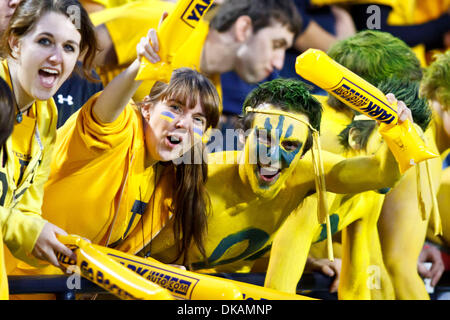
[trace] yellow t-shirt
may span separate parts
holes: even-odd
[[[51,174],[45,188],[43,216],[69,233],[75,234],[88,238],[93,242],[105,245],[112,226],[109,244],[116,242],[134,229],[144,211],[153,191],[155,178],[153,167],[145,168],[145,150],[142,117],[139,111],[129,104],[114,122],[106,124],[99,122],[91,112],[99,93],[92,98],[58,130],[55,155],[51,167]]]
[[[34,104],[30,110],[28,115],[22,115],[23,119],[21,123],[17,123],[14,127],[14,133],[12,137],[13,145],[12,143],[13,148],[15,167],[21,169],[14,172],[14,180],[18,186],[21,182],[23,177],[24,172],[26,168],[30,162],[31,158],[31,143],[34,138],[36,123],[34,108]]]

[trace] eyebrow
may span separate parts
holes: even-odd
[[[39,34],[38,33],[37,37],[43,36],[47,36],[53,38],[51,39],[55,39],[55,36],[51,33],[47,32],[43,32]],[[80,46],[80,44],[73,40],[69,40],[71,39],[65,41],[65,42],[75,45],[78,47]]]
[[[276,39],[272,41],[274,46],[281,47],[286,47],[288,46],[288,42],[284,39]]]

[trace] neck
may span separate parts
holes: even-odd
[[[35,101],[35,99],[28,95],[23,89],[17,77],[18,67],[16,63],[13,59],[8,59],[8,64],[11,81],[16,105],[17,103],[17,108],[22,112],[27,111],[32,105]]]
[[[146,169],[157,164],[158,162],[158,161],[152,158],[148,153],[148,151],[146,152],[145,165],[145,169]]]
[[[239,44],[234,41],[231,34],[227,32],[221,33],[215,30],[210,29],[202,51],[201,62],[201,69],[204,73],[209,74],[224,73],[233,70],[236,58],[236,54]]]

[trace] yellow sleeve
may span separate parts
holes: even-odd
[[[127,65],[133,61],[136,57],[136,45],[140,42],[141,38],[146,36],[150,28],[157,28],[161,17],[164,11],[171,12],[175,4],[165,1],[137,1],[115,8],[108,9],[91,14],[90,17],[95,26],[105,25],[113,42],[119,65]]]
[[[90,159],[97,157],[100,153],[105,152],[122,144],[130,144],[130,139],[134,136],[130,132],[137,122],[137,117],[133,114],[136,112],[131,104],[127,105],[124,110],[114,122],[108,123],[103,123],[97,118],[93,112],[93,108],[98,97],[101,93],[99,92],[88,100],[85,105],[64,124],[58,131],[58,137],[56,147],[55,162],[75,162]]]
[[[31,256],[31,253],[34,247],[36,241],[44,226],[47,221],[40,216],[33,213],[22,212],[16,208],[8,209],[0,206],[0,224],[2,229],[3,239],[4,243],[15,257],[28,263],[34,265],[38,265],[38,260]]]

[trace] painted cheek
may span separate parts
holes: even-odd
[[[199,128],[195,128],[194,126],[193,130],[195,138],[196,137],[202,139],[203,137],[203,130]]]
[[[167,111],[162,111],[160,115],[160,119],[164,120],[170,123],[172,123],[173,122],[175,118],[175,114],[171,113],[173,112]]]
[[[284,169],[289,167],[293,162],[297,155],[301,149],[301,146],[298,147],[298,148],[292,151],[286,151],[281,149],[281,156],[282,168]]]

